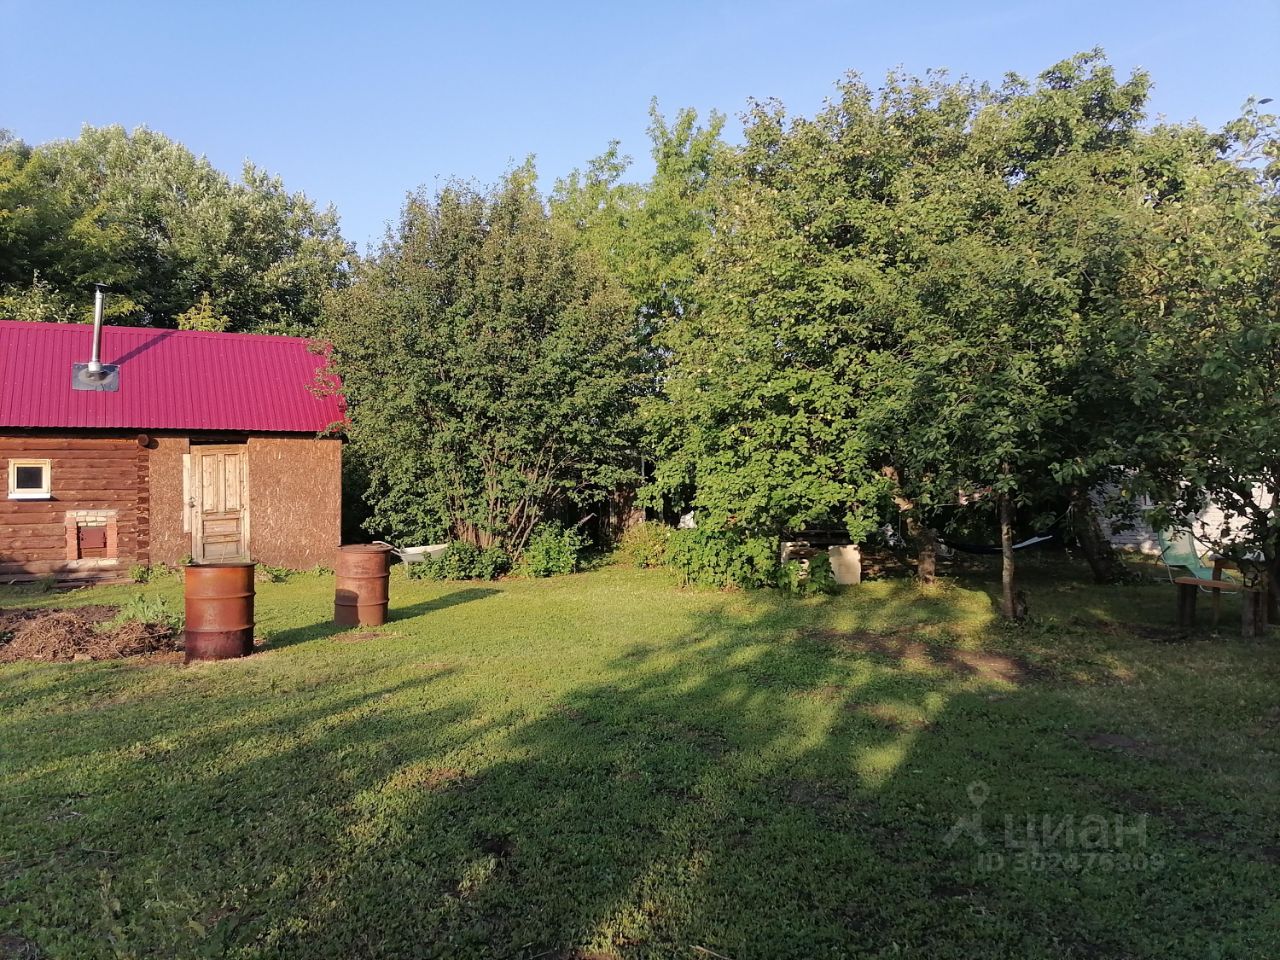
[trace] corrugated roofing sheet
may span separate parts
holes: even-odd
[[[317,374],[327,365],[323,357],[310,351],[307,340],[300,338],[103,326],[101,361],[120,365],[120,387],[118,393],[72,390],[72,364],[89,360],[92,344],[92,326],[80,324],[54,324],[0,321],[0,427],[167,429],[318,433],[344,418],[340,397],[316,395]]]

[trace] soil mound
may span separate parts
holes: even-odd
[[[65,662],[79,660],[105,660],[178,650],[180,638],[169,624],[128,621],[108,626],[118,608],[106,606],[87,606],[73,609],[55,610],[24,608],[0,610],[0,663],[23,660],[45,662]]]

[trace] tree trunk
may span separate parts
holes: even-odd
[[[937,542],[937,532],[932,528],[915,521],[912,525],[916,526],[916,540],[918,545],[917,558],[917,577],[922,582],[927,584],[936,582]]]
[[[922,583],[932,583],[936,581],[937,545],[937,532],[921,521],[919,512],[914,502],[904,495],[901,488],[901,479],[896,467],[890,465],[882,468],[881,473],[892,480],[897,488],[893,495],[893,500],[905,518],[908,537],[916,545],[917,553],[916,575]]]
[[[1015,562],[1013,546],[1013,535],[1012,506],[1010,495],[1006,492],[999,495],[999,514],[1002,563],[1002,583],[1001,616],[1008,620],[1020,619],[1017,599],[1015,593]]]
[[[1280,624],[1280,555],[1270,562],[1265,570],[1263,588],[1267,590],[1267,595],[1264,607],[1267,624],[1275,625]]]
[[[1096,583],[1103,584],[1121,583],[1128,579],[1128,572],[1122,560],[1103,531],[1096,511],[1088,496],[1087,491],[1077,488],[1072,491],[1071,500],[1073,528],[1082,551],[1090,567]]]

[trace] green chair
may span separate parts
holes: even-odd
[[[1214,580],[1214,569],[1212,565],[1206,566],[1201,556],[1200,545],[1190,531],[1183,530],[1170,537],[1170,531],[1157,531],[1156,535],[1161,549],[1161,557],[1167,568],[1171,582],[1178,577],[1173,568],[1177,567],[1185,569],[1193,577],[1203,580]],[[1206,592],[1212,592],[1211,588],[1201,587]]]

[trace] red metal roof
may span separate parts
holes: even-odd
[[[0,427],[167,429],[319,433],[344,417],[338,396],[317,396],[313,388],[326,359],[310,351],[303,338],[103,326],[101,362],[119,364],[119,392],[72,390],[72,363],[88,361],[92,345],[92,326],[83,324],[58,324],[0,321]]]

